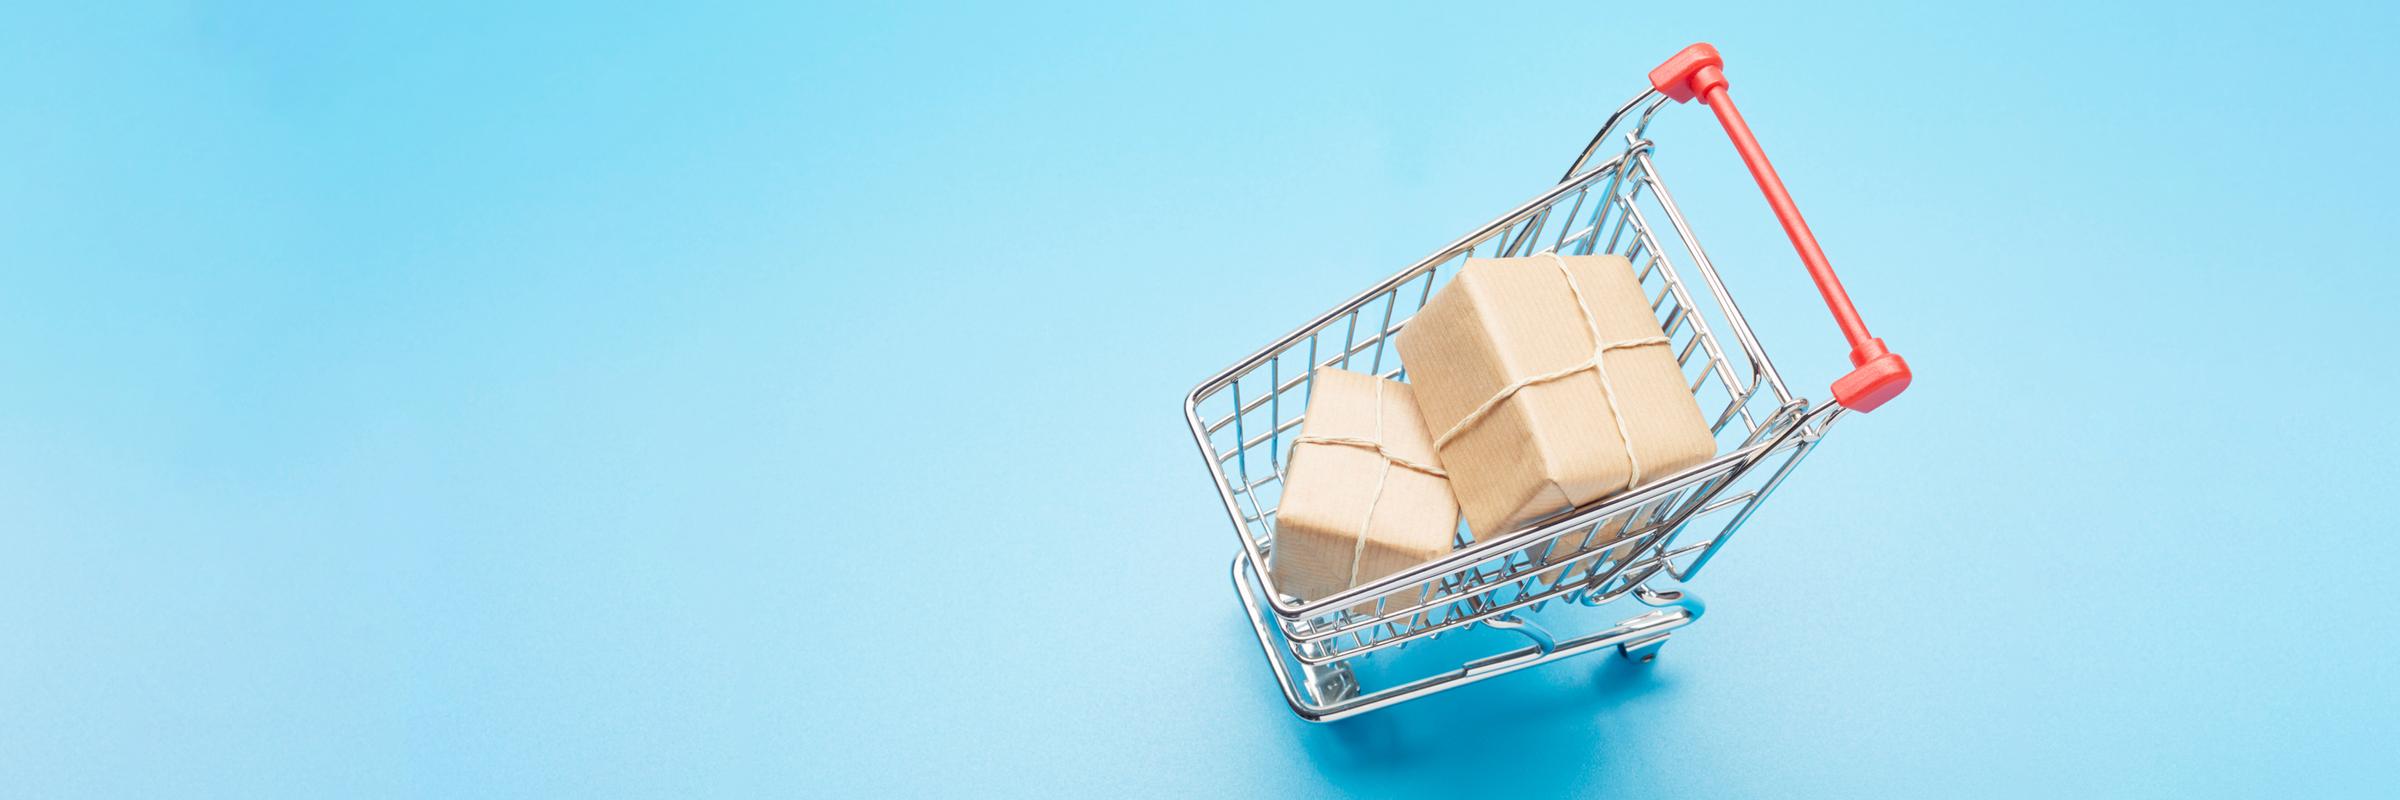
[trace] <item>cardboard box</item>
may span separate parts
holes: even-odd
[[[1711,458],[1716,442],[1630,265],[1622,256],[1542,256],[1472,260],[1401,330],[1395,343],[1471,531],[1481,542],[1578,505],[1597,501]]]
[[[1459,519],[1458,507],[1440,467],[1409,385],[1336,369],[1319,369],[1312,377],[1301,435],[1293,446],[1278,508],[1270,567],[1278,591],[1305,600],[1315,600],[1448,554],[1454,547]],[[1387,595],[1387,611],[1415,604],[1424,588]],[[1362,614],[1375,611],[1372,600],[1353,608]]]

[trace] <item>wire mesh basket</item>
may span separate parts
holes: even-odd
[[[1310,721],[1338,719],[1535,665],[1612,647],[1630,659],[1650,661],[1671,632],[1700,618],[1704,607],[1682,585],[1696,576],[1847,410],[1868,411],[1906,388],[1907,365],[1868,334],[1729,97],[1716,52],[1704,43],[1685,50],[1650,74],[1652,86],[1614,112],[1556,185],[1303,325],[1197,386],[1186,399],[1186,418],[1240,541],[1231,576],[1275,676],[1294,711]],[[1478,540],[1462,526],[1449,556],[1305,602],[1276,591],[1269,564],[1288,455],[1301,430],[1314,370],[1331,367],[1407,380],[1391,340],[1468,259],[1542,254],[1622,254],[1632,263],[1683,374],[1717,436],[1717,455],[1708,461],[1489,540]],[[1746,161],[1851,341],[1854,371],[1834,385],[1832,400],[1814,405],[1785,385],[1660,177],[1648,131],[1652,117],[1670,102],[1694,99],[1711,106]],[[1504,647],[1365,682],[1359,669],[1372,654],[1475,628],[1513,632]],[[1608,627],[1561,638],[1530,616],[1551,606],[1636,611]]]

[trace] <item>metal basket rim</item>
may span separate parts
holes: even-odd
[[[1583,168],[1593,151],[1628,113],[1657,93],[1648,91],[1625,104],[1611,117],[1578,158],[1575,167],[1556,184],[1297,327],[1196,385],[1185,397],[1184,414],[1246,553],[1263,556],[1244,516],[1225,490],[1230,485],[1210,441],[1211,425],[1200,417],[1199,404],[1329,323],[1449,261],[1469,246],[1520,222],[1568,194],[1642,162],[1647,182],[1666,193],[1647,157],[1654,143],[1639,136],[1665,98],[1661,97],[1644,112],[1624,151],[1598,164]],[[1443,557],[1316,600],[1289,606],[1280,595],[1263,598],[1277,616],[1292,621],[1318,615],[1403,586],[1451,572],[1510,550],[1531,545],[1718,476],[1735,477],[1786,442],[1812,410],[1806,397],[1794,397],[1772,411],[1746,444],[1644,486],[1451,552]],[[1738,320],[1740,315],[1704,260],[1700,266],[1724,313]],[[1752,360],[1753,381],[1758,379],[1763,355],[1745,325],[1737,322],[1736,331]],[[1763,368],[1781,396],[1789,396],[1770,367]],[[1789,429],[1765,436],[1780,419]]]

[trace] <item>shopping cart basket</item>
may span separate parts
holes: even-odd
[[[1295,713],[1314,722],[1342,718],[1535,665],[1612,647],[1631,660],[1649,662],[1672,631],[1698,620],[1704,607],[1683,588],[1847,411],[1869,412],[1905,389],[1911,377],[1906,363],[1868,332],[1785,189],[1727,94],[1721,59],[1710,45],[1695,43],[1648,73],[1651,87],[1613,112],[1556,185],[1200,383],[1187,398],[1184,412],[1242,546],[1231,564],[1234,584],[1274,674]],[[1526,256],[1545,252],[1622,254],[1632,262],[1697,400],[1712,419],[1720,454],[1704,463],[1487,541],[1461,530],[1455,551],[1443,558],[1305,603],[1277,592],[1268,564],[1287,455],[1302,426],[1313,369],[1336,367],[1405,380],[1405,367],[1387,343],[1468,257]],[[1669,193],[1653,161],[1648,124],[1669,100],[1709,105],[1772,207],[1852,348],[1853,370],[1831,385],[1831,400],[1820,405],[1794,395],[1783,382]],[[1397,675],[1361,680],[1371,654],[1474,628],[1508,631],[1503,649],[1437,662],[1427,675],[1397,667]],[[1553,603],[1577,609],[1614,606],[1640,612],[1604,628],[1561,638],[1531,617]]]

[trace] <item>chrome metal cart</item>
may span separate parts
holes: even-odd
[[[1684,588],[1847,411],[1869,411],[1905,390],[1911,376],[1906,364],[1869,333],[1727,92],[1721,57],[1708,44],[1688,47],[1650,73],[1650,87],[1612,113],[1557,184],[1205,380],[1186,398],[1185,415],[1241,545],[1230,567],[1238,596],[1277,681],[1296,714],[1315,722],[1339,719],[1532,666],[1612,647],[1630,659],[1649,662],[1672,633],[1701,617],[1702,603]],[[1389,344],[1421,305],[1469,258],[1523,255],[1619,253],[1631,260],[1686,377],[1718,437],[1719,455],[1704,463],[1497,538],[1479,541],[1463,530],[1451,555],[1335,594],[1303,602],[1277,591],[1268,568],[1287,457],[1302,425],[1313,369],[1335,367],[1405,380],[1407,372]],[[1666,104],[1695,99],[1710,107],[1755,178],[1852,347],[1853,370],[1832,385],[1830,400],[1818,404],[1794,394],[1782,380],[1661,179],[1647,130]],[[1475,628],[1513,632],[1504,648],[1436,662],[1431,669],[1361,670],[1399,648]],[[1627,614],[1612,625],[1568,636],[1555,635],[1531,617],[1547,607],[1572,607],[1584,614]]]

